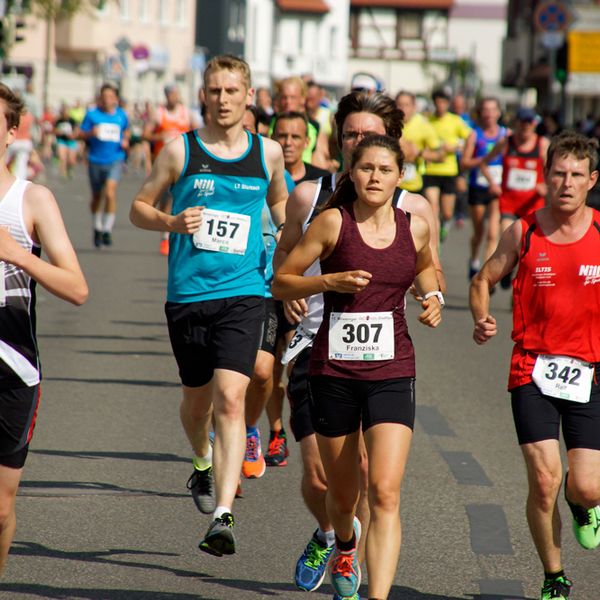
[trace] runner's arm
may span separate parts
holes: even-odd
[[[267,193],[266,201],[270,211],[272,221],[277,228],[281,226],[285,221],[285,208],[288,195],[287,187],[284,175],[285,168],[282,149],[279,143],[263,137],[264,150],[270,175],[270,182]]]
[[[483,157],[474,157],[475,150],[476,138],[476,133],[472,132],[465,144],[465,147],[462,154],[460,163],[461,169],[466,170],[471,169],[477,167],[481,164]]]
[[[89,295],[88,287],[66,229],[57,203],[51,191],[43,186],[31,184],[26,187],[24,198],[24,220],[31,225],[33,238],[38,239],[48,257],[48,261],[41,259],[18,244],[6,228],[0,228],[0,259],[19,267],[53,295],[77,305],[83,304]]]

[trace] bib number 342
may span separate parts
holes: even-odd
[[[595,368],[589,363],[571,357],[547,355],[539,355],[536,360],[532,375],[533,380],[543,394],[561,399],[582,403],[590,402],[591,387]]]
[[[193,236],[193,242],[196,248],[210,251],[241,255],[245,254],[251,222],[250,216],[241,214],[209,209],[204,209],[202,215],[202,223],[199,230]]]

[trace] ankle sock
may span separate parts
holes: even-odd
[[[564,569],[561,569],[560,571],[553,573],[551,573],[545,572],[545,580],[548,581],[552,581],[565,576]]]
[[[350,551],[354,549],[356,545],[356,536],[354,532],[350,541],[345,542],[341,541],[337,535],[335,535],[335,539],[337,548],[341,551]]]

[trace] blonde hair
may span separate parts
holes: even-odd
[[[213,57],[207,64],[203,75],[205,88],[207,77],[211,71],[227,70],[241,73],[244,84],[248,90],[251,86],[251,72],[248,63],[242,59],[233,55],[227,54]]]
[[[277,87],[277,95],[280,95],[284,87],[290,85],[294,85],[299,87],[302,98],[306,98],[307,92],[307,85],[305,81],[301,77],[297,76],[293,76],[282,79],[278,82]]]

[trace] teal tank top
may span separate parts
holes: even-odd
[[[195,130],[183,135],[185,146],[185,163],[179,178],[171,188],[173,200],[172,214],[177,214],[190,207],[205,206],[201,236],[171,233],[170,240],[167,301],[185,303],[241,296],[264,296],[266,259],[262,231],[261,213],[264,206],[269,182],[260,136],[248,133],[248,149],[237,159],[222,159],[209,152]]]

